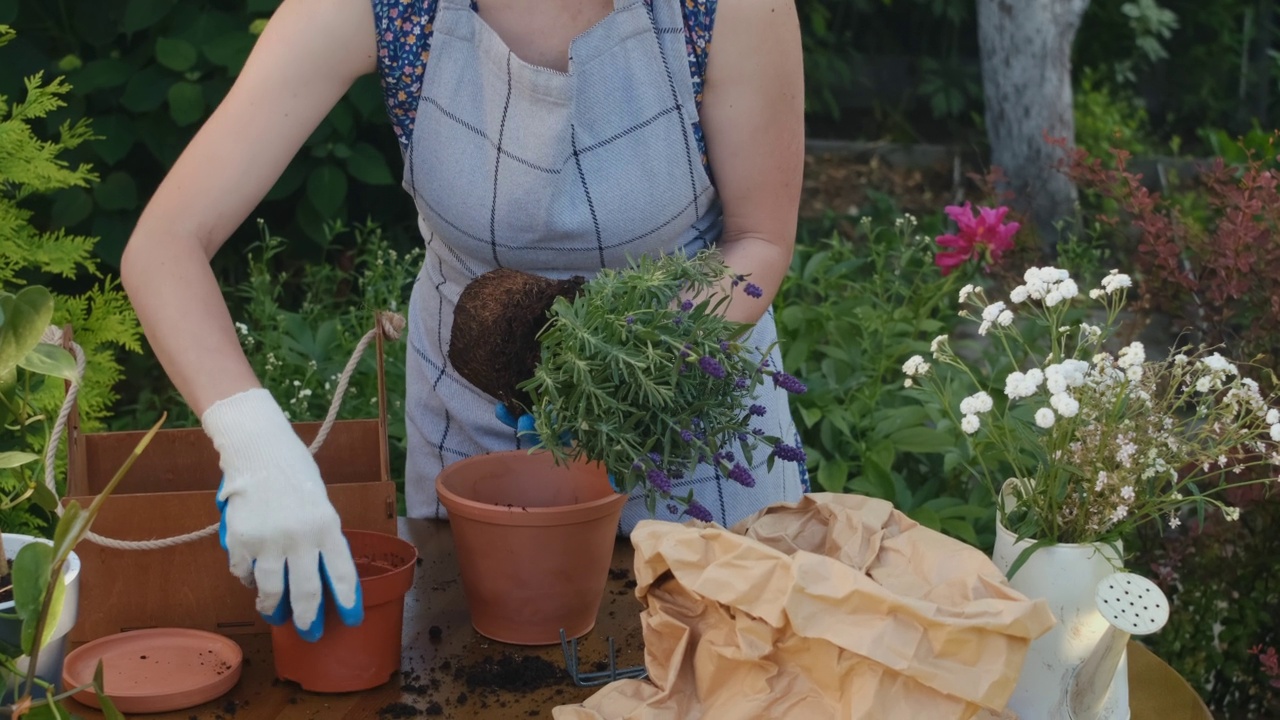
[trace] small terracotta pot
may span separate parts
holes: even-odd
[[[320,693],[337,693],[367,690],[386,683],[400,668],[401,661],[404,600],[413,582],[417,552],[412,544],[393,535],[348,529],[344,533],[351,549],[361,581],[365,620],[355,628],[344,625],[333,606],[332,597],[327,596],[323,636],[314,644],[301,639],[291,624],[271,628],[275,669],[278,678],[298,683],[304,690]]]
[[[518,450],[475,456],[446,466],[437,479],[437,492],[448,514],[473,626],[479,633],[497,641],[519,645],[559,644],[562,627],[569,638],[581,637],[593,628],[604,594],[620,516],[627,497],[614,491],[602,466],[584,463],[557,466],[549,453]]]

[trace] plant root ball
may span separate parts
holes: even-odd
[[[530,405],[530,397],[517,387],[532,376],[541,357],[537,337],[547,323],[549,310],[557,297],[576,298],[585,282],[585,278],[577,277],[560,281],[512,269],[500,268],[480,275],[464,288],[456,305],[451,332],[448,359],[456,371],[467,381],[505,405],[515,415]]]

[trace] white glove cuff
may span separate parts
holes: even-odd
[[[230,473],[239,468],[254,467],[272,467],[291,451],[299,449],[308,452],[280,407],[267,389],[255,388],[218,401],[205,411],[201,418],[202,426],[220,455],[224,472]]]

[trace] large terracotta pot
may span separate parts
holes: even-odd
[[[447,510],[473,626],[481,634],[498,641],[518,645],[559,644],[561,628],[570,639],[586,634],[594,625],[602,601],[619,521],[627,496],[614,491],[602,466],[580,463],[558,467],[549,453],[518,450],[475,456],[447,466],[437,478],[438,495]]]
[[[302,640],[290,623],[272,628],[272,642],[276,674],[281,679],[297,682],[305,690],[321,693],[336,693],[366,690],[385,684],[401,667],[402,633],[405,596],[412,586],[417,557],[414,545],[393,535],[347,529],[345,533],[361,579],[365,619],[359,626],[345,626],[333,606],[332,598],[327,596],[323,636],[315,643]]]

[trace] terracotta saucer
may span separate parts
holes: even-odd
[[[157,713],[187,709],[219,698],[235,686],[241,674],[243,651],[234,641],[217,634],[192,629],[161,628],[132,631],[104,637],[81,646],[65,656],[62,685],[68,689],[91,683],[100,659],[104,670],[104,690],[122,713]],[[74,696],[77,701],[94,708],[100,707],[95,693],[91,689]]]

